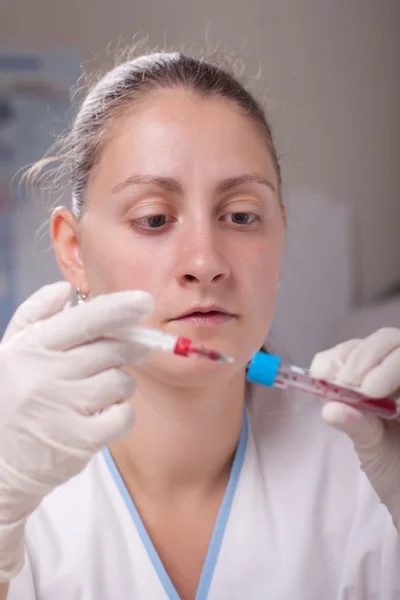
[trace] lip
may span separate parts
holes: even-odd
[[[200,305],[191,307],[190,310],[186,311],[174,319],[175,320],[185,319],[192,316],[200,316],[202,313],[205,316],[210,313],[217,313],[226,317],[233,318],[234,314],[230,312],[222,306],[213,304],[214,305],[206,305],[208,306]]]
[[[179,318],[177,321],[197,326],[219,326],[230,321],[234,318],[231,314],[213,311],[204,313],[198,312],[194,312],[188,315]]]
[[[183,313],[179,316],[173,319],[173,321],[178,322],[186,323],[189,325],[210,327],[223,325],[235,318],[235,315],[223,307],[218,305],[210,305],[206,306],[202,305],[203,306],[194,306],[189,310]]]

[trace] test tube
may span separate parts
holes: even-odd
[[[380,398],[371,398],[362,393],[358,388],[333,381],[315,378],[309,370],[283,363],[280,357],[262,352],[257,352],[253,357],[247,368],[247,381],[270,387],[287,388],[293,388],[312,395],[317,396],[327,401],[334,401],[344,403],[355,408],[361,412],[369,412],[386,419],[394,419],[400,415],[400,397],[391,396]]]

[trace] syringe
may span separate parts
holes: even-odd
[[[294,388],[312,395],[318,396],[328,401],[342,402],[355,408],[361,412],[369,412],[386,419],[394,419],[400,415],[400,390],[398,395],[381,398],[371,398],[362,393],[358,388],[333,381],[324,380],[313,377],[309,370],[290,365],[283,364],[280,357],[261,352],[256,352],[249,364],[247,370],[247,381],[270,387],[273,386],[281,388]]]
[[[371,398],[362,393],[358,388],[333,381],[322,380],[314,377],[309,370],[292,365],[284,364],[280,357],[262,352],[256,352],[247,367],[247,381],[269,387],[288,388],[294,388],[309,394],[317,396],[327,401],[335,401],[345,403],[363,412],[370,412],[385,419],[393,419],[400,416],[400,392],[399,397]],[[135,326],[129,329],[129,338],[153,349],[186,357],[196,355],[215,361],[234,363],[234,359],[218,351],[209,349],[194,342],[189,338],[142,326]]]
[[[192,355],[196,355],[215,361],[230,363],[234,362],[234,359],[229,357],[222,353],[205,347],[194,342],[189,338],[142,326],[135,326],[130,328],[128,334],[130,339],[153,349],[186,357]]]

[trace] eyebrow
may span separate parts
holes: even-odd
[[[163,177],[142,175],[134,175],[128,177],[128,178],[115,186],[112,191],[113,194],[120,192],[126,188],[132,185],[143,184],[154,184],[166,191],[171,192],[183,194],[184,191],[181,185],[177,179],[169,177]]]
[[[168,177],[163,177],[147,175],[132,175],[114,187],[111,193],[115,194],[120,192],[128,187],[133,185],[148,184],[156,185],[165,191],[179,194],[183,194],[184,190],[181,184],[176,178]],[[215,190],[217,194],[221,194],[231,190],[241,185],[248,183],[255,183],[263,185],[267,187],[276,194],[276,188],[268,179],[257,174],[244,174],[238,176],[227,178],[218,183]]]
[[[221,194],[241,185],[248,183],[257,183],[266,186],[274,192],[276,192],[275,186],[267,179],[257,174],[245,174],[233,177],[225,179],[218,183],[216,187],[216,193]]]

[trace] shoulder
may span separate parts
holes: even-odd
[[[65,598],[61,590],[71,591],[76,573],[78,573],[82,583],[88,570],[88,561],[93,553],[93,524],[99,525],[99,515],[104,516],[104,509],[100,508],[107,493],[107,476],[103,473],[102,456],[95,456],[82,472],[54,490],[44,498],[36,510],[28,517],[25,533],[25,564],[20,574],[14,579],[10,588],[10,598],[17,599],[45,598],[58,596]],[[69,597],[75,597],[75,588]]]
[[[344,434],[326,425],[321,416],[322,403],[321,399],[293,390],[283,390],[276,388],[268,388],[251,384],[248,390],[246,404],[249,423],[256,442],[259,447],[275,445],[281,447],[287,447],[289,451],[298,450],[317,449],[339,447],[353,455],[352,444]]]
[[[344,489],[350,503],[355,503],[361,479],[365,477],[360,468],[359,462],[350,440],[341,432],[327,425],[321,418],[321,400],[300,392],[254,386],[249,391],[247,402],[247,410],[249,425],[249,438],[255,449],[261,470],[265,478],[283,481],[285,489],[294,493],[308,490],[317,497],[319,501],[335,502]]]
[[[105,523],[109,520],[110,515],[115,514],[116,503],[121,500],[115,490],[102,454],[100,453],[93,458],[82,472],[54,490],[44,498],[39,506],[32,515],[28,518],[26,530],[26,537],[28,553],[36,554],[39,546],[44,550],[49,547],[56,557],[58,552],[65,552],[65,548],[79,548],[84,552],[87,540],[92,534],[94,528],[98,527],[100,523],[106,527]]]
[[[48,495],[27,521],[25,541],[27,558],[23,572],[12,582],[17,598],[28,598],[29,581],[33,579],[36,597],[45,600],[79,598],[83,597],[101,599],[129,597],[136,598],[145,597],[143,589],[160,589],[158,579],[154,577],[150,560],[122,496],[110,472],[102,452],[94,457],[84,470]]]
[[[319,537],[330,544],[332,555],[336,552],[338,564],[345,549],[349,550],[348,561],[357,573],[364,557],[371,553],[377,557],[386,552],[389,558],[387,563],[393,565],[400,552],[400,544],[387,510],[381,503],[360,465],[351,440],[343,433],[329,426],[321,418],[322,400],[304,394],[254,386],[249,392],[247,402],[247,411],[249,426],[249,449],[252,457],[250,463],[255,464],[264,489],[268,494],[268,502],[274,502],[283,520],[283,515],[290,515],[291,527],[316,537],[312,544],[321,542]]]

